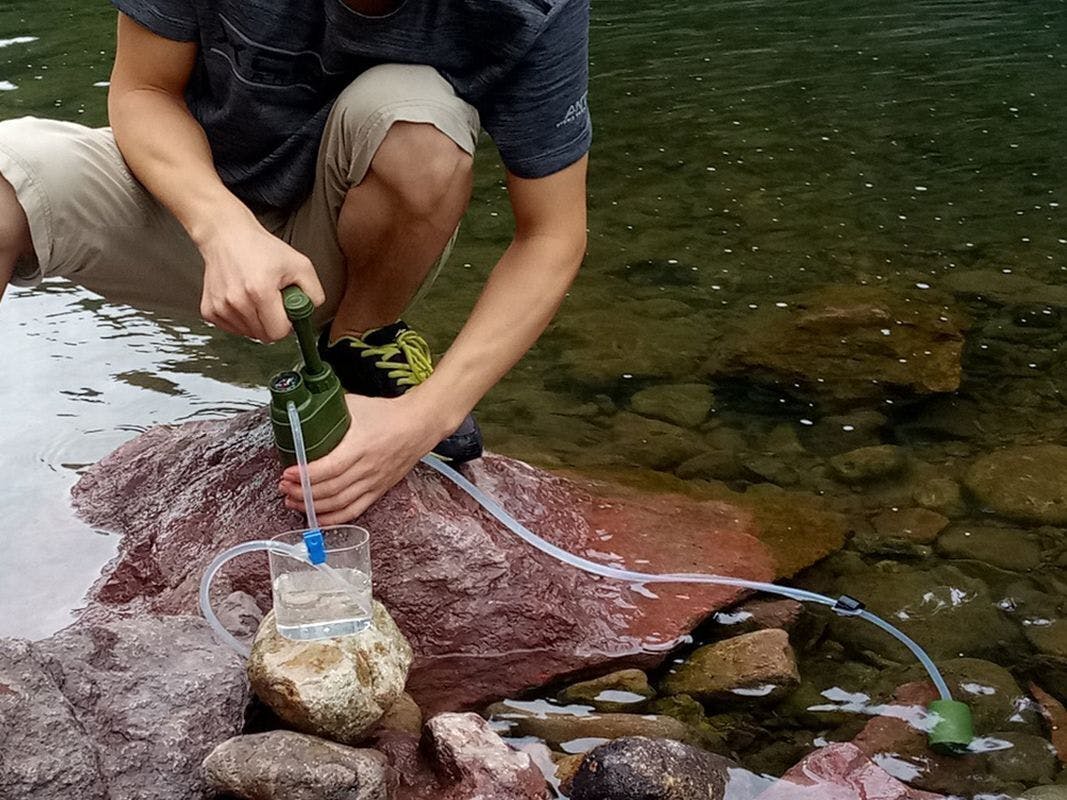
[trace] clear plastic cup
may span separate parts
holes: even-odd
[[[284,637],[296,640],[314,640],[354,634],[368,628],[372,615],[371,565],[368,530],[357,526],[341,525],[321,528],[328,557],[324,568],[314,566],[280,554],[269,553],[274,608],[277,630]],[[295,530],[275,536],[274,540],[296,545],[302,544],[305,530]]]

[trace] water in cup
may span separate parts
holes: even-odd
[[[280,574],[274,579],[273,590],[277,631],[285,638],[300,640],[312,640],[359,633],[370,625],[372,614],[371,583],[369,574],[356,569],[335,568],[332,574],[315,569],[307,569]],[[343,580],[349,587],[341,585],[338,579]]]

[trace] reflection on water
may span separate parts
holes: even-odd
[[[770,524],[780,559],[837,524],[851,536],[846,548],[797,581],[826,593],[850,591],[905,627],[949,665],[968,701],[983,708],[984,744],[1008,743],[1042,765],[1042,725],[1025,696],[1031,681],[1063,699],[1067,690],[1063,645],[1067,517],[1025,506],[1025,497],[1040,496],[1055,510],[1064,462],[1055,451],[1004,472],[1008,492],[975,493],[974,463],[999,448],[1067,442],[1064,275],[1067,271],[1065,45],[1062,0],[920,0],[916,2],[727,0],[662,3],[634,0],[595,5],[592,103],[598,131],[590,181],[590,253],[560,317],[533,351],[481,405],[478,413],[491,448],[547,465],[598,471],[632,483],[714,497],[739,491]],[[41,635],[60,625],[115,545],[72,520],[65,497],[78,472],[147,425],[222,415],[262,402],[264,379],[290,352],[212,334],[204,326],[158,321],[57,285],[37,294],[15,292],[0,307],[1,364],[14,379],[0,395],[3,501],[15,523],[0,570],[1,634]],[[731,714],[731,750],[756,773],[779,774],[815,746],[851,738],[911,675],[893,644],[857,625],[815,616],[793,636],[801,650],[802,687],[770,713]],[[8,0],[0,9],[0,118],[31,113],[102,125],[114,14],[106,2]],[[475,197],[452,263],[411,318],[440,350],[460,326],[511,231],[502,172],[487,146],[477,161]],[[890,755],[879,762],[892,774],[953,795],[1012,792],[1046,779],[1045,766],[1023,770],[992,752],[972,776]],[[788,347],[749,356],[760,331],[808,312],[822,306],[821,330],[845,330],[814,368],[790,374]],[[887,390],[881,376],[898,376],[960,343],[963,380],[955,394],[919,394],[924,375]],[[928,340],[912,351],[898,351],[913,309],[928,318]],[[855,384],[847,402],[827,391],[821,371],[832,367]],[[879,292],[875,300],[840,304],[841,287]],[[741,370],[714,367],[723,352],[751,358]],[[875,358],[875,371],[851,358],[858,349]],[[807,337],[803,322],[781,328]],[[696,644],[725,635],[703,630]]]

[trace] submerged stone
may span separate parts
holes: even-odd
[[[570,800],[721,800],[725,795],[730,769],[735,764],[722,757],[674,741],[642,737],[626,737],[597,747],[588,754],[571,781]]]
[[[350,748],[324,739],[283,730],[236,737],[219,745],[204,761],[203,770],[208,785],[212,790],[246,800],[321,800],[328,797],[349,800],[391,800],[397,780],[384,755],[374,750]]]
[[[1026,627],[1026,636],[1033,646],[1041,653],[1061,659],[1067,659],[1067,619],[1046,620],[1041,624],[1031,624]]]
[[[925,394],[955,391],[960,385],[963,338],[960,316],[931,304],[912,303],[881,289],[847,286],[831,286],[785,299],[787,309],[761,309],[728,331],[704,369],[710,376],[735,376],[832,407],[881,398],[894,391]]]
[[[1059,525],[1067,524],[1067,483],[1062,476],[1067,473],[1067,447],[1050,444],[1009,448],[986,455],[974,463],[966,475],[965,486],[983,506],[994,513],[1013,519],[1044,524]]]
[[[705,702],[757,702],[777,699],[797,686],[799,679],[795,657],[786,632],[782,630],[763,630],[731,638],[699,648],[691,654],[664,679],[662,689],[667,694],[685,694]]]
[[[711,389],[705,384],[667,384],[640,390],[630,400],[630,409],[643,416],[661,420],[685,428],[694,428],[700,425],[710,412],[714,401]]]
[[[903,471],[907,463],[906,453],[902,448],[891,445],[879,445],[855,450],[833,457],[830,461],[831,468],[836,476],[847,483],[866,483],[894,476]]]
[[[1041,546],[1021,531],[984,525],[958,524],[944,532],[937,541],[936,548],[939,554],[949,559],[971,559],[1012,571],[1027,571],[1037,568],[1042,562]]]
[[[299,731],[325,737],[346,744],[356,744],[363,740],[383,717],[401,699],[412,658],[410,646],[381,603],[375,602],[372,624],[359,634],[315,641],[294,641],[281,636],[276,630],[273,611],[265,618],[254,643],[248,665],[249,677],[255,694],[282,719]]]
[[[374,589],[416,652],[407,689],[428,715],[444,709],[474,708],[573,675],[630,667],[649,668],[661,662],[668,647],[711,613],[738,600],[739,590],[718,586],[639,586],[593,577],[537,551],[506,530],[462,492],[421,464],[358,520],[371,534]],[[73,491],[78,509],[96,524],[124,531],[119,555],[90,593],[89,616],[111,607],[132,613],[148,611],[170,614],[196,611],[199,579],[213,556],[237,543],[301,527],[302,516],[284,508],[275,488],[279,470],[264,414],[253,412],[224,421],[155,428],[127,444],[88,472]],[[649,492],[584,479],[559,477],[510,459],[491,455],[463,467],[463,472],[531,529],[556,545],[599,561],[658,572],[711,572],[762,580],[774,579],[776,570],[751,513],[728,501]],[[216,581],[217,598],[242,589],[269,607],[270,587],[265,561],[251,556],[224,569]],[[801,569],[825,551],[799,540],[789,567]]]
[[[647,676],[642,670],[630,669],[615,672],[590,680],[574,684],[561,691],[556,698],[563,704],[580,703],[589,705],[601,712],[617,712],[631,710],[655,696],[655,692],[649,684]]]
[[[1011,732],[1000,734],[996,738],[1009,743],[1009,747],[991,752],[988,757],[989,769],[995,777],[1007,783],[1017,783],[1027,786],[1052,782],[1058,771],[1058,763],[1055,751],[1049,742],[1040,736],[1024,733]]]
[[[920,544],[932,544],[937,538],[939,533],[949,525],[949,518],[925,508],[907,508],[887,511],[876,516],[872,522],[878,535],[883,538],[897,538]]]

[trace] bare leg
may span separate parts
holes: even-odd
[[[32,245],[27,218],[10,184],[0,175],[0,299],[14,272],[16,261],[31,252]]]
[[[472,183],[472,157],[430,124],[396,123],[379,148],[363,181],[348,192],[338,220],[338,236],[347,264],[347,285],[331,330],[331,338],[355,334],[396,321],[420,287],[444,249],[468,206]]]

